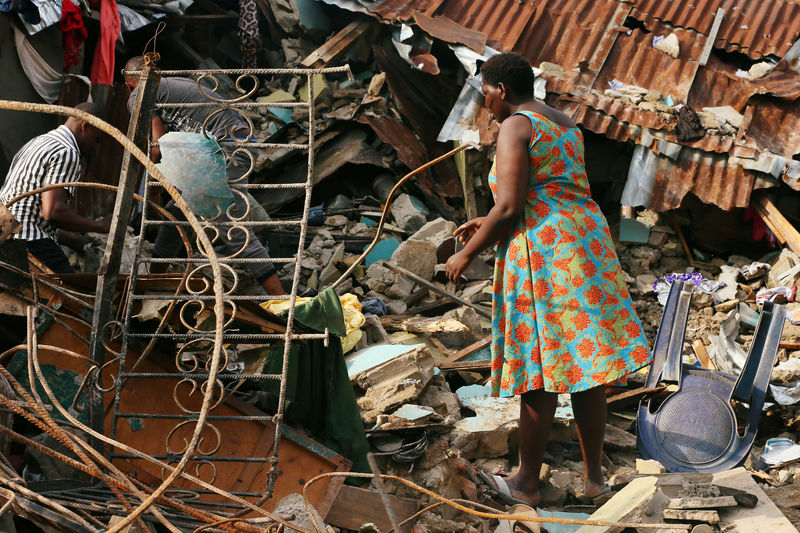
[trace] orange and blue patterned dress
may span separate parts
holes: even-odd
[[[517,113],[528,117],[532,124],[529,158],[530,181],[523,216],[507,237],[499,242],[495,265],[493,294],[492,395],[507,397],[538,389],[561,393],[582,391],[617,380],[649,363],[650,353],[640,322],[633,308],[606,220],[591,196],[585,168],[583,138],[579,129],[563,127],[536,113],[524,111]],[[495,198],[497,193],[496,162],[489,175],[489,183]]]

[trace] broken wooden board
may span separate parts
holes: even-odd
[[[381,531],[390,531],[392,525],[381,497],[376,491],[344,485],[343,484],[326,518],[326,522],[336,527],[358,531],[363,524],[371,522]],[[419,501],[386,494],[398,523],[402,522],[410,517],[419,510]],[[403,533],[411,533],[415,521],[411,521],[400,528]]]
[[[614,410],[623,409],[630,406],[638,404],[639,402],[665,390],[666,386],[660,386],[656,387],[648,388],[643,387],[627,391],[607,397],[607,405],[610,410]]]
[[[737,531],[751,533],[796,533],[797,530],[752,478],[750,472],[740,467],[729,471],[714,474],[713,483],[722,487],[728,487],[744,491],[758,497],[758,504],[753,508],[738,507],[731,509],[723,509],[719,511],[721,528],[732,526]]]
[[[453,368],[451,364],[461,362],[461,360],[485,348],[491,344],[492,336],[488,335],[482,339],[458,351],[449,357],[437,363],[436,367],[443,368]],[[483,361],[471,361],[474,362],[485,362]]]
[[[370,18],[356,19],[334,35],[323,44],[304,59],[301,63],[303,67],[312,68],[321,68],[327,66],[332,62],[340,58],[357,44],[361,43],[373,37],[376,33],[377,25]]]
[[[612,522],[619,521],[629,514],[655,494],[658,480],[655,476],[635,478],[588,518],[591,520]],[[583,526],[576,533],[609,533],[617,530],[611,527],[599,526]]]
[[[794,252],[800,254],[800,233],[783,215],[766,193],[754,193],[751,201],[751,205],[756,211],[779,240],[787,245]]]

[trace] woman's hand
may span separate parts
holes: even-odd
[[[454,232],[454,236],[458,238],[463,245],[466,245],[469,241],[483,224],[486,217],[478,217],[473,219],[458,227]]]
[[[449,258],[446,264],[446,274],[449,279],[454,282],[457,282],[473,261],[473,258],[468,255],[463,249]]]

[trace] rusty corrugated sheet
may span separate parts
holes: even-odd
[[[756,80],[746,79],[736,76],[736,68],[720,60],[712,55],[706,67],[699,70],[689,95],[688,104],[696,108],[729,105],[743,113],[751,97],[758,94],[769,94],[777,98],[792,101],[800,99],[800,75],[788,69],[774,71],[764,78]]]
[[[715,47],[724,48],[730,51],[739,51],[757,59],[770,54],[782,57],[800,36],[800,4],[784,0],[728,0],[725,14],[718,33]],[[690,28],[707,35],[710,31],[718,8],[723,7],[727,0],[636,0],[635,4],[639,13],[677,27]]]
[[[665,96],[670,95],[678,101],[686,101],[699,66],[698,60],[707,40],[705,36],[692,30],[670,28],[654,20],[652,33],[645,33],[639,29],[632,30],[631,35],[624,33],[619,34],[594,85],[595,90],[603,91],[609,87],[608,82],[615,79],[625,83],[659,91]],[[676,59],[652,46],[653,35],[661,35],[672,32],[678,37],[680,44],[680,56]]]
[[[674,132],[675,120],[668,121],[659,114],[643,110],[615,99],[593,93],[582,100],[567,95],[555,100],[551,105],[568,113],[578,124],[591,131],[622,142],[630,141],[643,145],[642,134],[645,128],[657,133],[658,137],[673,143],[679,143]],[[713,135],[707,134],[700,139],[679,144],[692,148],[710,152],[725,153],[733,147],[734,138],[729,136]]]
[[[750,118],[750,124],[738,144],[733,137],[707,135],[695,142],[681,143],[684,147],[677,162],[661,156],[651,206],[656,210],[675,209],[689,191],[704,201],[726,209],[747,206],[757,173],[728,164],[728,152],[754,158],[764,149],[789,158],[800,142],[800,108],[795,101],[800,97],[800,76],[790,71],[777,71],[758,81],[736,76],[736,68],[712,54],[705,67],[698,62],[718,10],[727,0],[498,0],[494,2],[476,2],[468,0],[385,0],[373,11],[386,20],[412,22],[415,11],[431,16],[444,16],[463,27],[487,34],[487,44],[499,50],[521,52],[535,67],[544,62],[555,63],[563,69],[561,76],[546,71],[548,103],[569,113],[583,128],[621,142],[636,142],[657,151],[659,138],[676,144],[673,120],[603,95],[611,80],[657,90],[695,108],[730,105]],[[778,0],[729,0],[714,47],[741,52],[757,59],[770,54],[783,56],[800,36],[800,3]],[[652,47],[652,36],[676,33],[682,48],[677,60]],[[479,114],[474,121],[484,143],[490,140],[495,129],[487,116]],[[635,28],[629,36],[623,25],[628,15],[643,22],[649,34]],[[770,98],[752,100],[754,95],[769,94]]]
[[[747,135],[744,139],[743,145],[759,151],[767,151],[791,159],[796,154],[800,154],[800,107],[796,102],[776,101],[775,99],[759,96],[751,100],[749,114],[753,115],[747,127]]]
[[[755,173],[746,171],[740,167],[728,164],[728,155],[706,153],[694,150],[685,155],[683,152],[677,162],[664,157],[659,157],[659,164],[655,174],[655,182],[649,207],[657,211],[664,211],[677,208],[686,194],[691,191],[703,202],[716,205],[725,210],[748,206],[755,179]]]
[[[436,12],[470,29],[479,31],[487,34],[490,46],[506,51],[512,50],[520,36],[527,30],[531,29],[530,20],[538,9],[537,2],[512,0],[497,0],[490,2],[478,2],[471,0],[445,0]]]
[[[385,0],[371,10],[373,13],[386,20],[408,22],[412,21],[413,17],[416,12],[421,12],[428,15],[432,15],[435,10],[442,4],[443,0]]]

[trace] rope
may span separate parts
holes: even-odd
[[[395,481],[424,494],[442,503],[473,516],[486,519],[527,521],[534,522],[621,528],[640,528],[646,525],[647,529],[660,529],[669,530],[680,529],[689,530],[693,526],[686,524],[650,524],[588,520],[547,517],[532,517],[520,514],[514,515],[495,512],[487,512],[471,509],[453,500],[446,498],[401,477],[392,475],[378,475],[362,473],[338,472],[319,474],[307,482],[303,488],[303,496],[308,515],[317,531],[326,531],[317,521],[308,498],[308,490],[316,482],[322,479],[336,477],[377,478]]]

